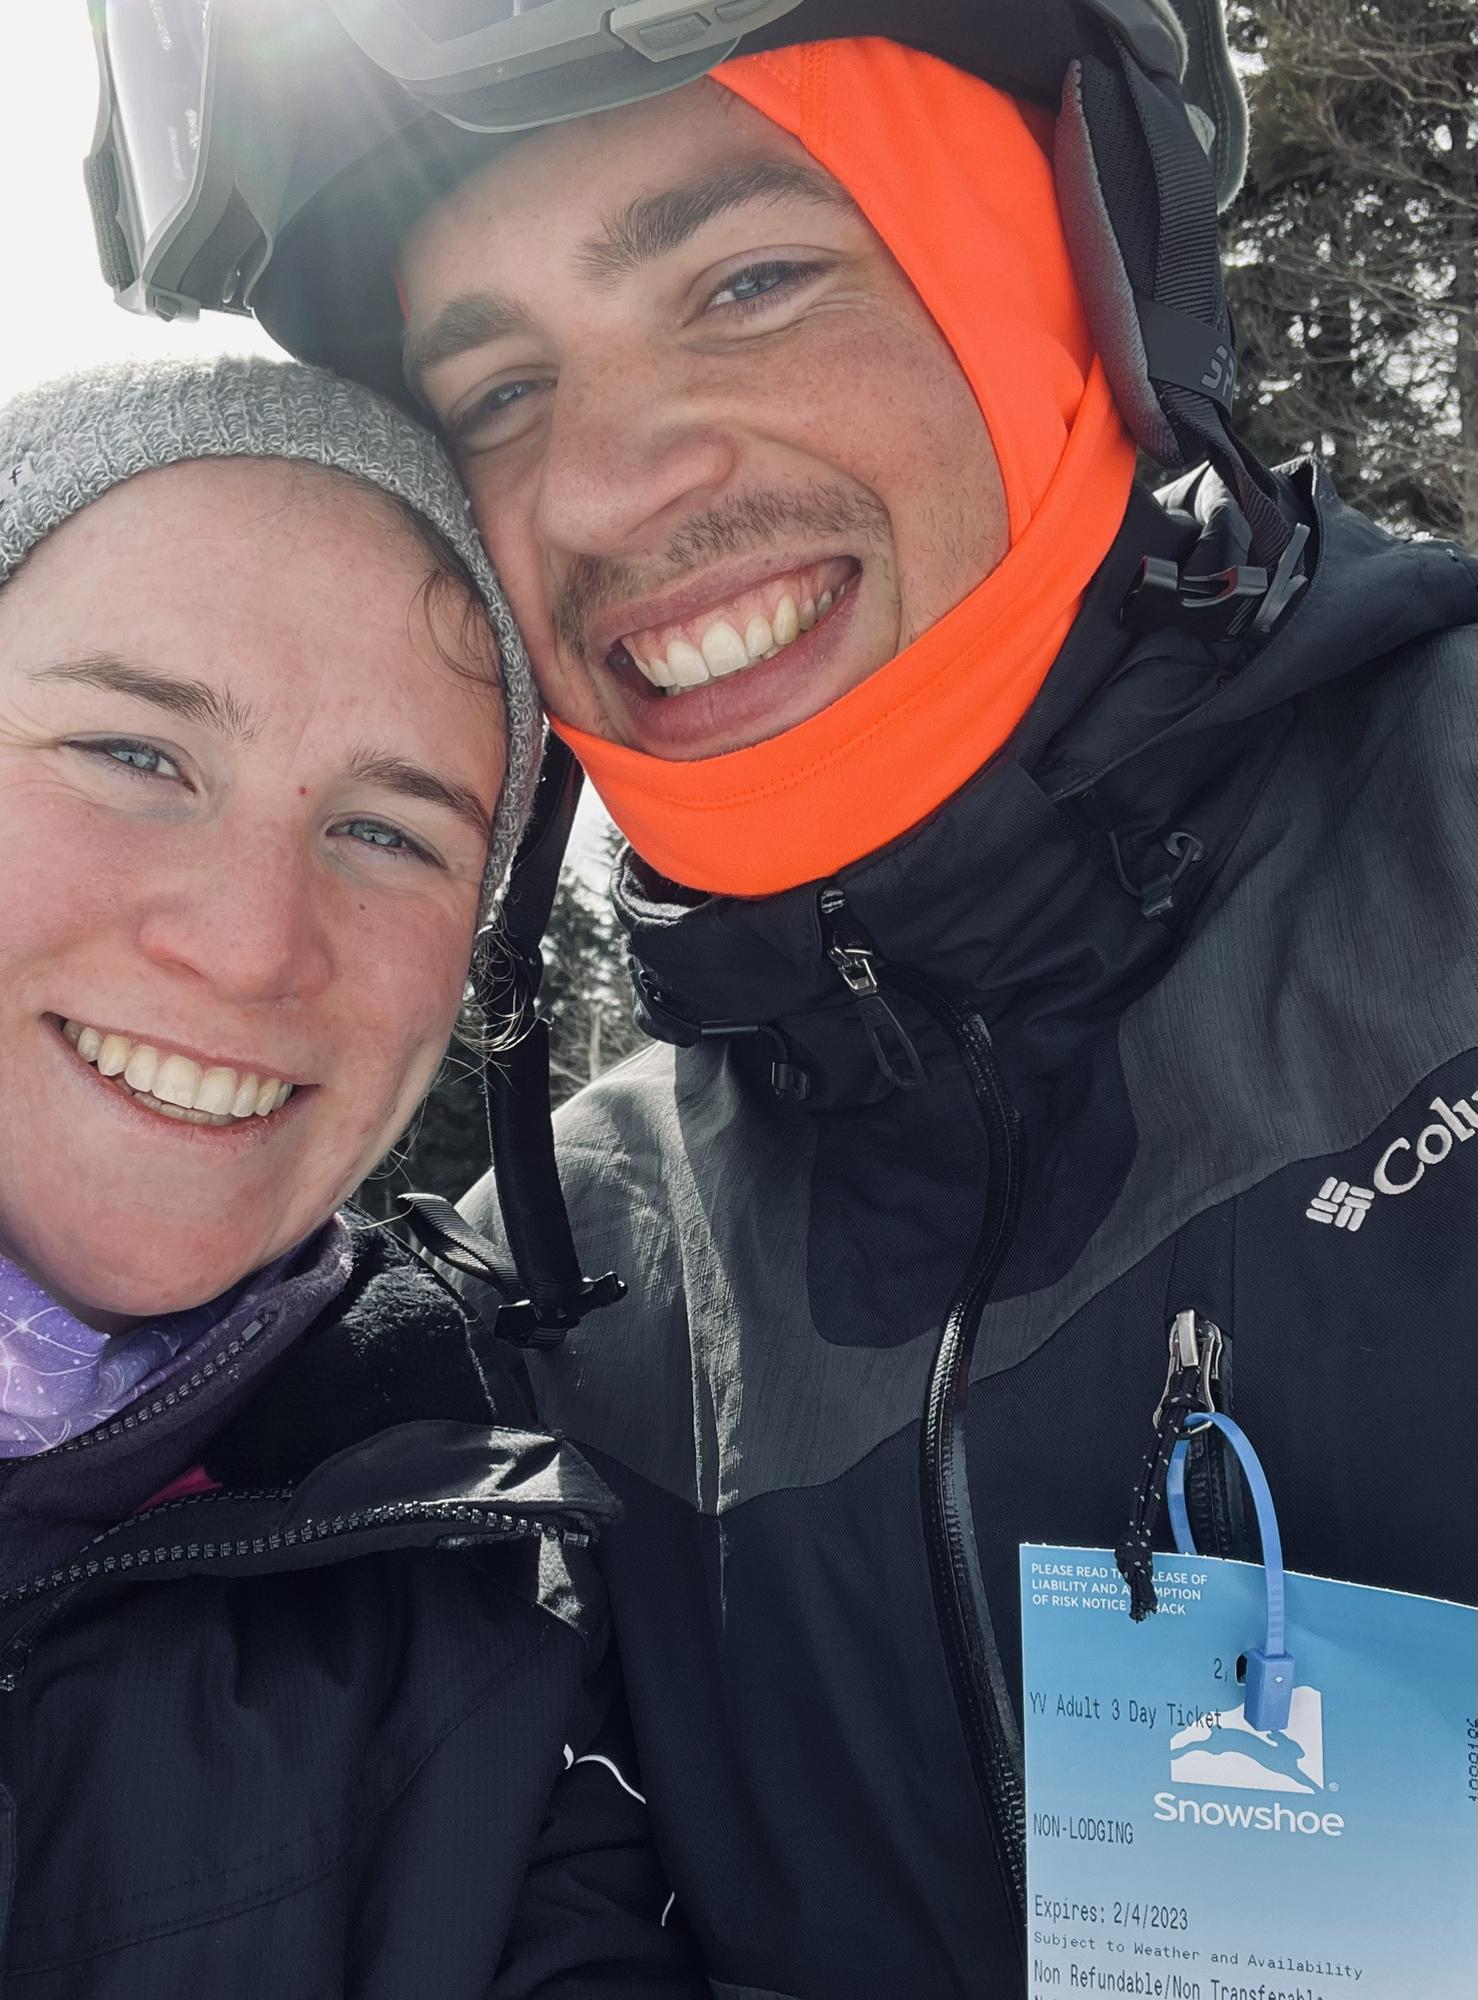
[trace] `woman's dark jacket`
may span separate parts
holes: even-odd
[[[146,1436],[175,1438],[173,1471],[197,1459],[224,1490],[126,1513],[54,1571],[0,1596],[0,1991],[6,2000],[464,2000],[693,1993],[680,1934],[660,1922],[668,1893],[652,1856],[613,1706],[600,1590],[586,1550],[615,1506],[574,1451],[544,1434],[508,1428],[458,1307],[432,1277],[380,1232],[355,1223],[353,1275],[331,1308],[239,1396],[243,1355],[101,1430],[77,1462],[97,1483]],[[5,1469],[0,1508],[14,1520],[55,1469],[36,1459]]]

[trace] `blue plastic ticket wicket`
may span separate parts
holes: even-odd
[[[1478,1722],[1475,1718],[1478,1613],[1457,1604],[1287,1574],[1287,1648],[1297,1672],[1286,1728],[1257,1732],[1245,1720],[1237,1663],[1261,1638],[1267,1605],[1259,1566],[1190,1556],[1156,1557],[1157,1614],[1135,1625],[1128,1616],[1128,1592],[1108,1551],[1025,1545],[1021,1551],[1028,1867],[1027,1960],[1031,2000],[1058,1995],[1138,1995],[1160,2000],[1474,2000],[1478,1985]]]

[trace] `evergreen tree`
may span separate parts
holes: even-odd
[[[646,1042],[637,1024],[624,943],[607,898],[569,870],[561,882],[543,945],[545,972],[539,1010],[551,1020],[551,1094],[556,1106]],[[615,834],[608,831],[597,857],[597,873],[608,876],[615,846]]]
[[[1252,119],[1248,183],[1226,222],[1228,280],[1243,365],[1238,421],[1249,441],[1268,462],[1309,450],[1322,457],[1342,494],[1392,526],[1478,540],[1478,21],[1471,0],[1232,0],[1230,29],[1245,58]]]

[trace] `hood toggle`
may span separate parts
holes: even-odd
[[[1175,908],[1175,889],[1188,869],[1204,859],[1205,845],[1197,836],[1183,828],[1166,834],[1160,844],[1176,865],[1146,882],[1136,884],[1129,879],[1123,863],[1119,836],[1111,831],[1107,837],[1117,879],[1122,890],[1139,903],[1144,917],[1153,920],[1169,915]]]

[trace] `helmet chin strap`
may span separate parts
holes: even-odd
[[[498,1248],[479,1233],[442,1197],[420,1193],[404,1194],[407,1224],[423,1246],[447,1265],[492,1287],[502,1298],[494,1319],[495,1334],[524,1347],[556,1347],[585,1314],[624,1297],[625,1285],[613,1272],[592,1280],[582,1273],[558,1176],[549,1097],[549,1022],[535,1013],[543,969],[540,943],[550,915],[582,783],[581,769],[566,745],[549,737],[530,821],[515,860],[502,910],[476,938],[472,979],[485,1024],[511,1020],[516,1039],[506,1046],[483,1045],[482,1080],[495,1185],[513,1271],[509,1271]]]

